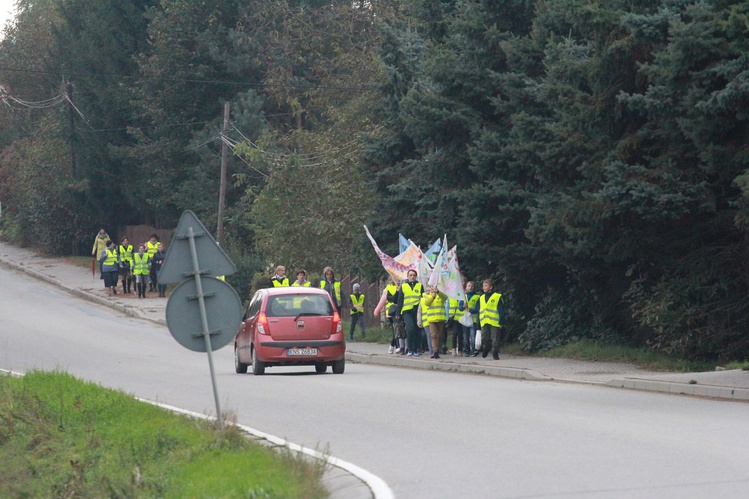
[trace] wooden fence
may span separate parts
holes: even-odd
[[[352,287],[355,282],[360,284],[360,292],[365,295],[364,317],[365,326],[368,327],[380,326],[380,318],[375,319],[372,315],[381,295],[383,287],[380,281],[369,282],[368,280],[364,280],[357,276],[348,275],[341,278],[341,287],[342,291],[346,296],[342,310],[345,319],[350,317],[350,301],[349,296],[352,292]]]
[[[175,229],[157,229],[148,225],[138,225],[136,226],[126,226],[123,228],[119,228],[116,241],[119,245],[122,237],[128,237],[129,241],[134,247],[136,251],[139,244],[143,244],[150,239],[151,234],[157,234],[158,241],[164,244],[165,247],[168,247],[171,241],[172,235]]]

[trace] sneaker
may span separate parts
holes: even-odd
[[[420,353],[418,352],[414,352],[413,355],[415,357],[419,357],[420,355]]]
[[[489,350],[483,350],[481,354],[482,358],[486,358],[487,357],[489,352],[487,351]]]
[[[414,356],[414,353],[409,351],[407,354],[407,356]]]
[[[474,351],[472,355],[473,357],[477,357],[478,356],[480,352],[477,350],[478,351]]]
[[[400,354],[401,352],[401,350],[399,346],[397,349],[396,347],[395,354]]]
[[[439,353],[435,353],[433,357],[435,359],[440,359],[440,357]]]
[[[467,352],[465,354],[464,352],[464,357],[466,357],[466,358],[471,356],[471,354]]]
[[[390,345],[388,350],[388,354],[393,354],[394,350],[394,347],[391,345]]]
[[[499,360],[500,358],[498,354],[499,353],[493,353],[493,360]]]

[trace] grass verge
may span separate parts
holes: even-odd
[[[328,496],[320,481],[326,465],[287,453],[280,453],[246,439],[237,427],[228,424],[223,432],[217,431],[213,422],[188,418],[136,400],[125,394],[80,381],[65,373],[32,371],[23,377],[0,376],[0,497],[184,497],[319,498]]]
[[[606,344],[584,339],[535,354],[534,355],[542,357],[569,358],[578,360],[593,361],[620,362],[634,364],[646,369],[668,372],[690,372],[712,370],[716,367],[712,363],[692,361],[671,357],[663,353],[645,349],[637,349],[627,346]],[[507,353],[513,355],[527,355],[517,344],[506,347]]]

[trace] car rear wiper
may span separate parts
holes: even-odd
[[[294,319],[295,323],[301,316],[319,316],[323,315],[321,313],[311,312],[302,312],[298,314]]]

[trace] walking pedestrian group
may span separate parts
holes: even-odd
[[[476,293],[474,281],[464,282],[465,300],[459,300],[448,297],[435,286],[428,286],[422,293],[422,286],[417,280],[417,271],[409,270],[406,282],[391,281],[383,291],[379,302],[372,315],[378,319],[384,310],[386,320],[392,329],[392,340],[387,352],[415,357],[429,352],[430,358],[439,359],[448,353],[447,336],[452,334],[451,355],[468,357],[481,355],[484,359],[491,353],[493,359],[498,360],[502,328],[505,323],[506,315],[502,294],[494,290],[494,281],[488,278],[482,282],[482,294]]]
[[[138,251],[134,253],[134,248],[127,237],[122,237],[119,246],[110,238],[106,231],[102,227],[96,237],[92,249],[92,257],[99,261],[100,274],[104,282],[105,289],[109,290],[110,295],[117,295],[117,286],[121,276],[122,295],[133,293],[131,289],[135,288],[139,298],[146,298],[146,289],[150,292],[158,292],[158,297],[166,297],[166,285],[158,285],[158,277],[166,255],[165,246],[159,242],[157,234],[151,234],[149,240],[138,246]]]
[[[465,300],[458,300],[447,296],[435,286],[422,287],[416,270],[408,270],[406,281],[400,282],[394,279],[386,286],[374,311],[374,317],[378,318],[383,312],[392,332],[388,353],[418,357],[427,351],[431,359],[439,359],[448,353],[447,336],[452,334],[451,351],[453,356],[461,355],[465,357],[482,355],[484,359],[491,353],[493,359],[498,360],[502,329],[507,317],[501,292],[495,291],[493,279],[485,279],[482,283],[482,293],[477,293],[474,281],[464,282]],[[157,234],[151,234],[149,240],[139,245],[137,253],[127,237],[123,237],[118,247],[103,228],[96,235],[91,255],[99,261],[101,278],[111,295],[117,295],[117,286],[120,275],[123,294],[130,294],[134,283],[139,298],[146,298],[146,292],[158,292],[158,297],[166,297],[166,285],[159,284],[158,278],[166,256],[165,247],[158,239]],[[354,283],[349,298],[351,321],[348,341],[353,341],[355,330],[358,324],[362,340],[365,336],[365,298],[359,283]],[[329,293],[339,315],[346,299],[340,283],[331,267],[325,267],[318,286]],[[273,287],[294,286],[311,286],[306,270],[296,270],[296,279],[292,284],[286,274],[286,267],[279,265],[270,281]]]

